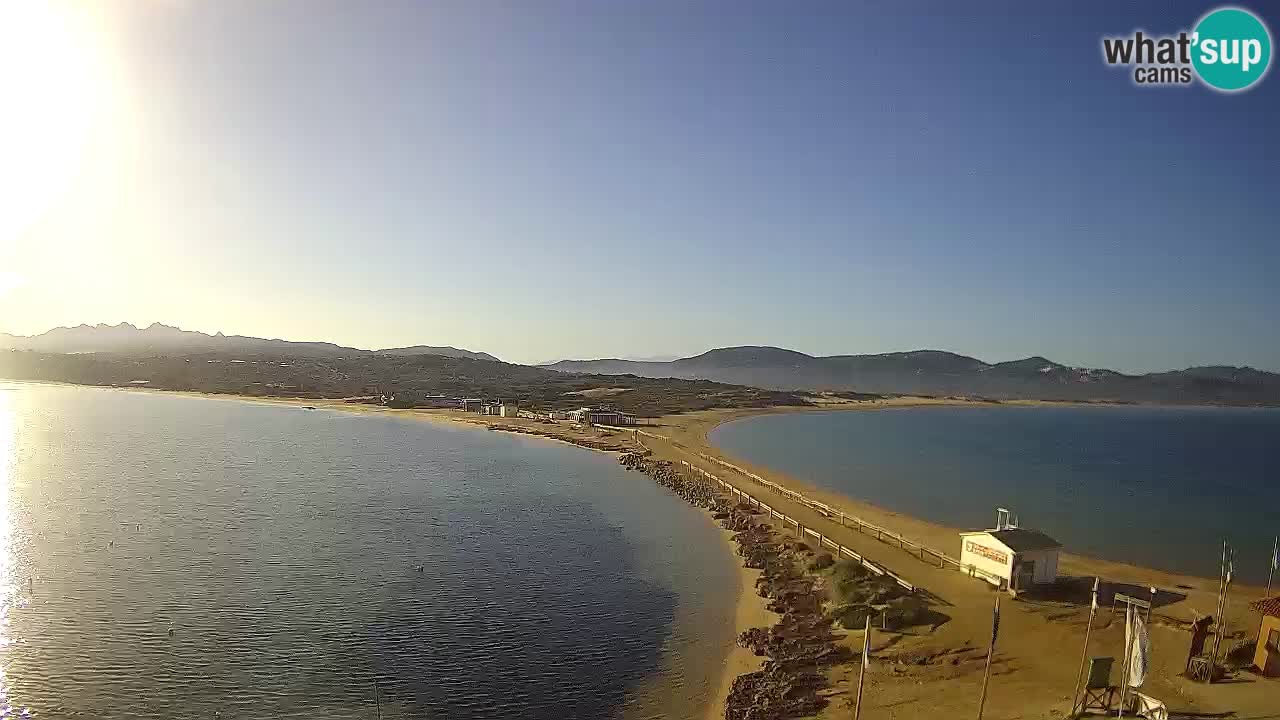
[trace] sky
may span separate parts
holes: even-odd
[[[523,363],[573,358],[692,355],[717,346],[766,343],[820,355],[940,348],[998,361],[1038,354],[1066,364],[1143,371],[1222,363],[1280,370],[1280,78],[1274,71],[1250,92],[1226,95],[1201,87],[1135,87],[1127,70],[1102,63],[1101,36],[1187,30],[1214,4],[1155,2],[990,3],[564,2],[253,0],[0,0],[0,81],[10,88],[0,120],[0,201],[0,333],[33,334],[61,325],[128,322],[369,347],[452,344]],[[1255,4],[1276,33],[1280,13]]]

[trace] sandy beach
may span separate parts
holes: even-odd
[[[1144,690],[1180,712],[1233,713],[1239,718],[1273,718],[1280,709],[1280,682],[1246,675],[1229,684],[1202,685],[1181,677],[1190,643],[1188,624],[1198,616],[1214,612],[1218,581],[1063,553],[1059,574],[1082,579],[1081,591],[1073,596],[1014,601],[1004,596],[1001,631],[992,675],[999,678],[988,694],[986,716],[1013,718],[1061,717],[1069,712],[1088,615],[1088,585],[1096,575],[1104,582],[1103,603],[1090,640],[1090,656],[1121,656],[1123,621],[1110,616],[1110,592],[1144,593],[1150,585],[1159,588],[1152,641],[1155,669]],[[847,528],[810,508],[756,487],[774,506],[897,573],[937,598],[936,608],[949,619],[939,627],[906,633],[874,633],[873,647],[884,663],[873,663],[868,676],[875,688],[867,691],[864,717],[892,717],[911,706],[911,716],[949,717],[973,712],[980,687],[983,653],[989,641],[994,591],[985,583],[920,560],[916,555]],[[799,478],[725,455],[708,442],[708,433],[723,422],[763,413],[803,412],[807,409],[781,408],[765,410],[706,411],[661,419],[658,427],[645,429],[667,440],[646,440],[655,453],[689,461],[738,483],[752,482],[704,459],[703,454],[718,458],[953,556],[958,554],[958,532],[970,529],[940,526],[813,487]],[[1263,588],[1234,585],[1228,615],[1231,643],[1244,641],[1256,632],[1258,619],[1247,604],[1263,595]],[[832,403],[820,408],[862,411],[923,405],[978,405],[954,400],[897,398],[887,401]],[[856,679],[856,663],[837,673],[847,690]],[[824,716],[846,717],[849,709],[834,702]]]
[[[720,528],[727,551],[731,553],[738,564],[739,580],[737,594],[738,598],[734,614],[735,629],[739,633],[750,628],[770,626],[779,617],[765,608],[765,601],[755,593],[756,579],[762,574],[760,570],[749,569],[741,565],[736,553],[737,547],[732,541],[733,532]],[[707,720],[721,720],[725,713],[725,703],[735,677],[759,669],[763,660],[734,642],[726,651],[715,696],[707,706],[704,716]]]

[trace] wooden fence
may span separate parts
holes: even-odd
[[[874,535],[879,541],[894,545],[919,557],[922,562],[937,562],[939,568],[950,566],[973,577],[981,577],[985,580],[1000,585],[1004,580],[973,566],[963,564],[957,559],[942,552],[905,537],[899,533],[864,520],[837,507],[815,500],[732,463],[699,451],[699,456],[708,461],[734,471],[793,501],[815,510],[834,521],[838,520],[843,527],[851,527],[860,533]]]
[[[939,568],[952,567],[973,577],[979,577],[998,586],[1005,580],[971,565],[965,565],[952,556],[905,537],[899,533],[864,520],[839,508],[813,499],[723,459],[698,451],[697,455],[703,459],[744,476],[773,492],[814,510],[845,527],[850,527],[863,534],[873,535],[878,540],[912,553],[924,562],[936,562]],[[639,435],[666,441],[675,446],[693,452],[690,448],[667,437],[639,430],[629,429]],[[860,556],[840,545],[841,553],[867,563]],[[812,529],[808,529],[810,535],[820,538],[830,547],[837,547]],[[733,487],[719,478],[710,476],[728,487]],[[685,466],[704,472],[682,460]],[[795,520],[787,518],[787,522],[795,524]]]
[[[732,496],[736,496],[740,502],[756,508],[768,514],[771,518],[780,520],[784,526],[793,526],[798,538],[810,537],[815,539],[818,547],[832,549],[838,556],[850,558],[877,575],[888,576],[909,592],[916,592],[915,586],[891,571],[869,560],[853,550],[834,541],[812,528],[804,526],[800,521],[781,512],[733,484],[685,461],[681,460],[681,464],[688,472],[700,474],[707,481],[715,482]]]

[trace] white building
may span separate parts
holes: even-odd
[[[1016,591],[1029,589],[1035,585],[1056,582],[1061,544],[1040,531],[1017,527],[1008,520],[1008,512],[1002,510],[995,529],[962,533],[960,562],[964,570],[974,570],[973,574],[1001,588]]]
[[[518,409],[518,405],[514,403],[502,403],[499,407],[499,416],[506,418],[513,418],[518,417],[519,410]]]
[[[586,407],[566,413],[571,421],[587,425],[599,425],[618,426],[633,425],[637,424],[635,416],[613,410]]]

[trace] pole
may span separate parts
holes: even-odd
[[[1124,640],[1124,656],[1122,664],[1122,682],[1120,700],[1117,712],[1118,718],[1123,716],[1125,697],[1127,693],[1132,640],[1131,636],[1132,630],[1132,622],[1133,604],[1126,602],[1126,621]]]
[[[990,667],[992,662],[999,624],[999,596],[997,595],[995,599],[993,614],[993,622],[992,637],[985,665],[983,681],[977,718],[982,720],[987,693],[990,674]]]
[[[1072,717],[1074,718],[1076,714],[1077,701],[1084,675],[1092,625],[1097,609],[1097,600],[1099,588],[1099,578],[1095,577],[1091,595],[1091,605],[1077,678],[1072,697]]]
[[[857,694],[856,699],[854,720],[860,720],[861,709],[866,669],[868,664],[871,627],[871,620],[869,612],[865,620],[864,640],[862,660],[859,676]]]
[[[381,712],[380,695],[378,682],[376,678],[374,680],[375,700],[378,720],[381,720],[382,716]]]
[[[1221,640],[1227,637],[1228,623],[1227,618],[1229,599],[1229,592],[1233,579],[1232,577],[1234,568],[1234,550],[1232,548],[1228,561],[1226,580],[1224,586],[1223,591],[1221,611],[1221,624],[1222,628],[1219,638],[1219,642],[1215,644],[1215,648],[1213,660],[1216,666],[1221,644]]]
[[[1280,560],[1280,536],[1277,536],[1273,544],[1273,552],[1270,561],[1270,566],[1267,583],[1265,597],[1268,598],[1271,596],[1271,592],[1273,576],[1277,565]]]
[[[1212,683],[1217,664],[1219,652],[1226,630],[1227,597],[1232,580],[1234,560],[1233,558],[1234,552],[1228,550],[1228,544],[1224,539],[1224,554],[1223,575],[1217,612],[1219,616],[1215,619],[1216,629],[1215,640],[1210,660],[1210,667],[1209,682]]]

